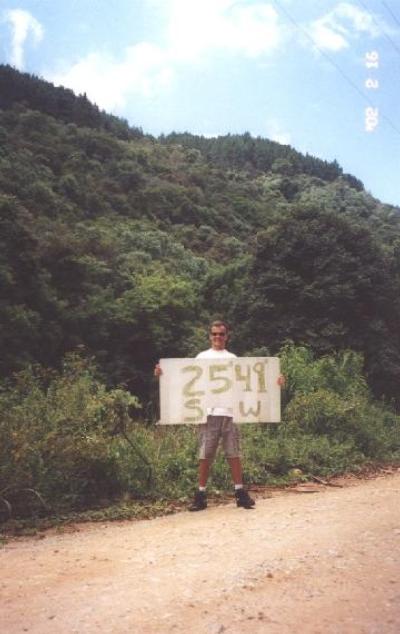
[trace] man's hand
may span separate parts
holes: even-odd
[[[158,378],[162,375],[162,371],[161,367],[159,363],[157,363],[154,368],[154,376]]]
[[[280,375],[277,380],[277,384],[281,387],[285,387],[286,381],[286,379],[284,375]]]

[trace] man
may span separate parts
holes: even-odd
[[[199,511],[207,508],[207,500],[206,489],[209,471],[211,465],[214,459],[219,442],[221,439],[226,458],[229,463],[234,484],[236,502],[237,506],[247,509],[254,507],[255,503],[243,486],[242,466],[240,455],[240,443],[238,426],[233,422],[231,403],[223,407],[207,408],[207,423],[199,425],[199,462],[198,489],[195,494],[194,499],[189,508],[190,511]],[[204,359],[237,358],[225,348],[229,337],[228,325],[220,320],[212,322],[209,331],[209,336],[211,348],[198,354],[195,358]],[[157,377],[161,375],[161,367],[157,365],[154,372]],[[279,385],[283,385],[284,380],[282,376],[278,380]]]
[[[255,501],[251,498],[243,486],[242,469],[240,454],[239,435],[238,426],[233,422],[231,405],[226,407],[211,408],[207,409],[207,423],[199,425],[199,487],[195,494],[193,502],[188,510],[195,511],[203,510],[207,507],[206,486],[210,467],[214,459],[218,445],[221,438],[225,455],[229,463],[234,484],[236,501],[238,507],[250,509],[255,505]],[[205,359],[233,358],[237,356],[226,349],[228,340],[228,325],[222,321],[215,321],[210,326],[209,335],[211,346],[208,350],[199,353],[196,358]]]

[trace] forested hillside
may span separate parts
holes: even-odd
[[[147,507],[128,506],[128,500],[151,499],[160,513],[160,501],[184,497],[196,480],[196,442],[193,430],[180,425],[170,433],[151,425],[157,414],[157,386],[151,370],[160,357],[191,356],[207,345],[206,327],[211,318],[224,318],[234,327],[230,348],[240,355],[279,355],[288,382],[283,394],[283,424],[275,427],[248,425],[242,432],[248,484],[288,481],[292,473],[329,475],[376,462],[398,461],[400,453],[400,417],[396,414],[400,379],[400,209],[382,204],[366,192],[360,180],[343,172],[339,165],[301,154],[290,147],[245,134],[211,139],[176,133],[156,139],[99,110],[84,97],[2,65],[0,79],[0,521],[84,509],[120,501],[118,509],[109,508],[110,517],[128,517],[148,511]],[[225,466],[218,459],[212,475],[215,492],[230,487]]]
[[[0,69],[0,184],[1,376],[6,377],[32,363],[58,368],[65,353],[79,348],[94,356],[108,385],[125,385],[145,403],[149,396],[151,369],[158,357],[191,355],[205,345],[204,327],[211,317],[224,316],[235,330],[231,345],[238,354],[275,353],[287,341],[309,346],[317,355],[348,348],[363,353],[368,379],[376,395],[397,398],[400,379],[400,218],[399,209],[381,203],[366,192],[360,180],[343,172],[339,165],[299,154],[293,148],[245,134],[210,139],[175,133],[157,140],[100,111],[85,98],[3,65]]]

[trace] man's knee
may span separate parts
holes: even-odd
[[[199,460],[203,460],[208,462],[211,464],[214,460],[216,453],[216,448],[212,446],[207,446],[207,444],[203,444],[205,445],[200,445],[199,452]]]

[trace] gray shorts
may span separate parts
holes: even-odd
[[[199,425],[199,458],[213,460],[216,453],[220,438],[222,439],[222,445],[227,458],[239,457],[240,453],[240,436],[238,428],[231,417],[217,416],[207,416],[207,423]]]

